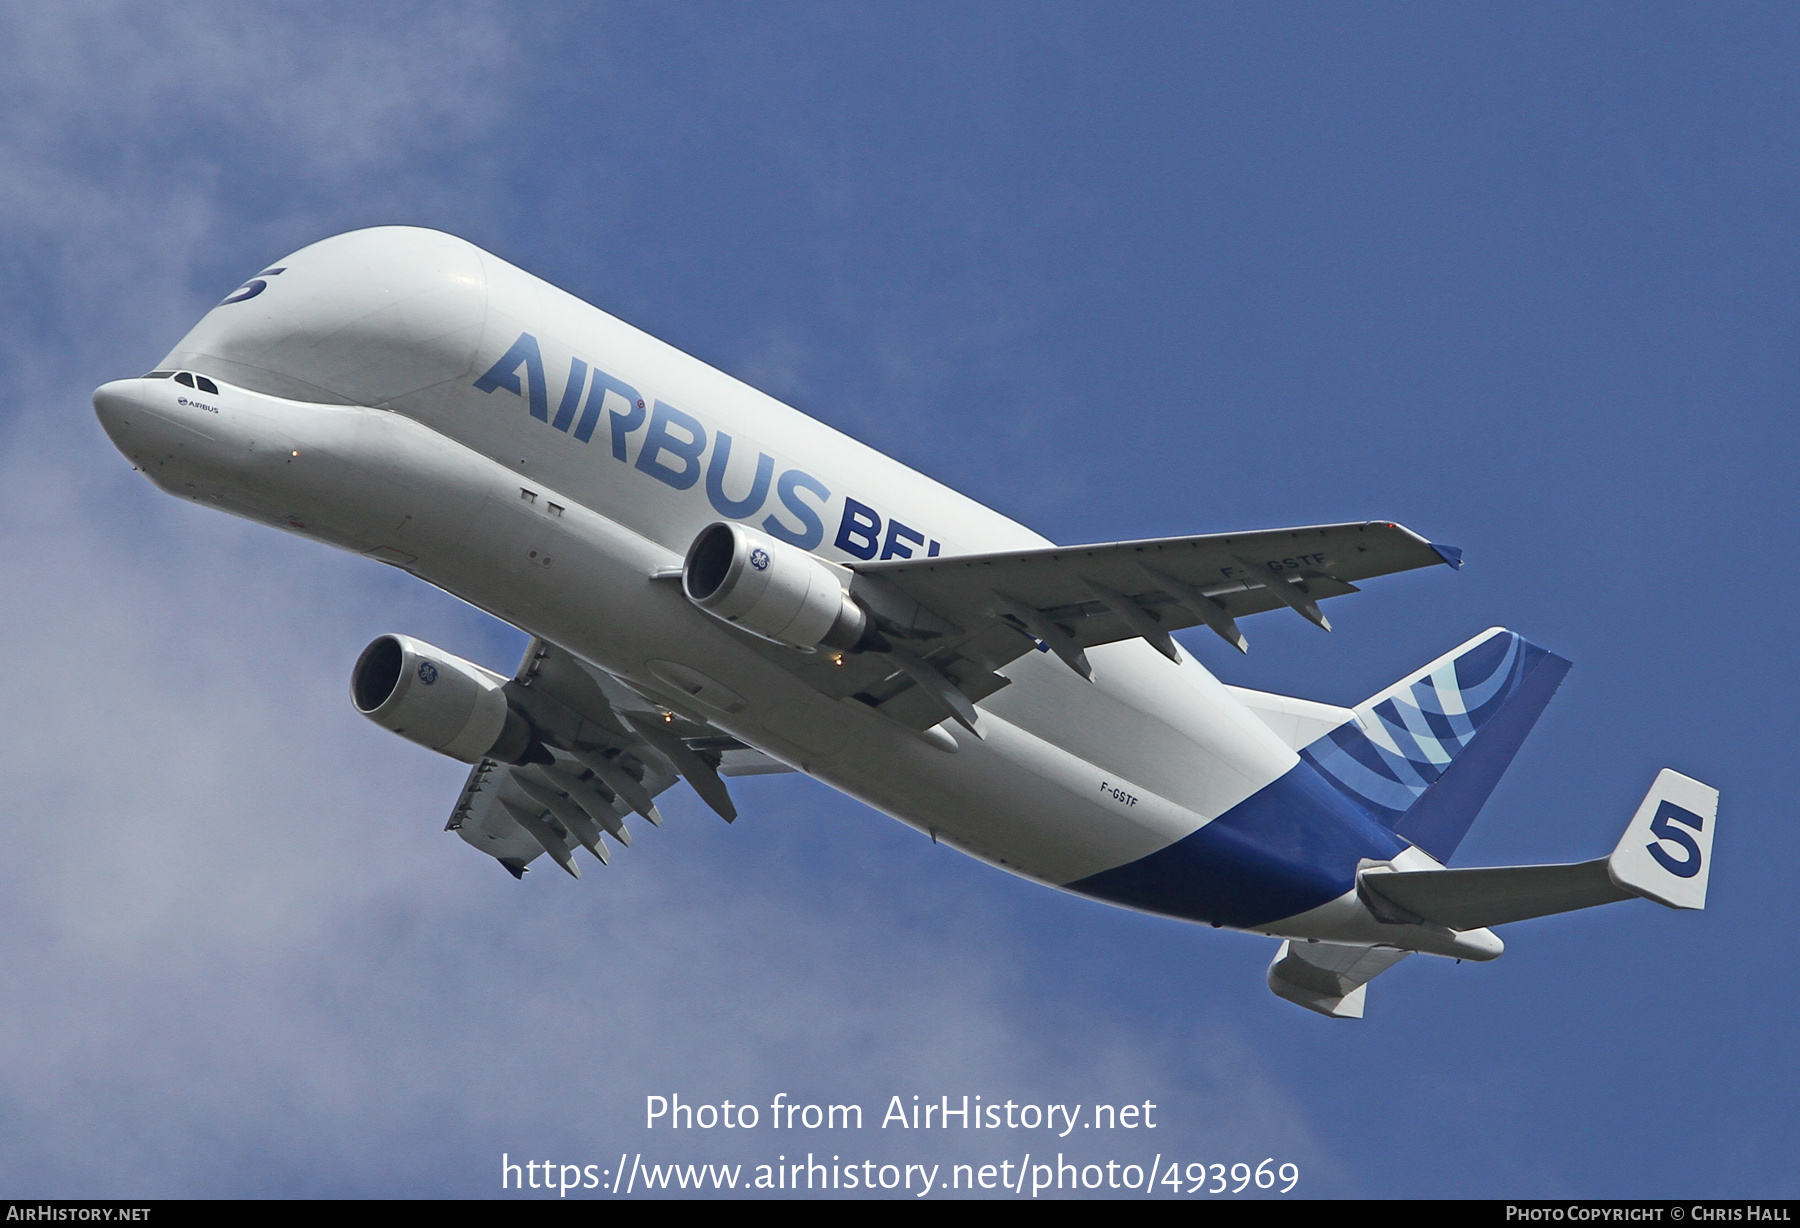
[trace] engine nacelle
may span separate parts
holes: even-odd
[[[857,646],[868,629],[867,615],[850,596],[840,572],[812,554],[737,523],[717,522],[700,531],[688,550],[683,568],[683,589],[689,599],[706,612],[771,641],[810,652],[822,645],[848,650]]]
[[[415,638],[402,635],[385,635],[372,642],[359,657],[351,677],[351,695],[357,710],[379,725],[421,745],[469,764],[490,758],[510,763],[523,763],[534,749],[530,723],[510,707],[504,692],[505,678]]]

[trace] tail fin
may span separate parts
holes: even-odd
[[[1296,944],[1291,940],[1283,941],[1265,975],[1270,988],[1276,995],[1330,1018],[1363,1018],[1367,982],[1407,956],[1406,950],[1322,942]]]
[[[1355,717],[1304,748],[1300,754],[1331,783],[1397,833],[1442,863],[1448,861],[1569,669],[1571,663],[1502,628],[1491,628],[1354,708]]]
[[[1705,908],[1719,790],[1666,768],[1659,775],[1606,864],[1611,881],[1630,891],[1673,908],[1701,909]],[[1671,856],[1667,845],[1678,849],[1680,856]]]

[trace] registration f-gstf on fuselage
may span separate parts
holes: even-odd
[[[1486,925],[1640,895],[1685,908],[1703,904],[1717,794],[1665,770],[1611,856],[1575,866],[1446,871],[1447,859],[1567,666],[1509,631],[1488,630],[1352,710],[1226,687],[1168,637],[1169,630],[1204,625],[1242,647],[1237,618],[1285,607],[1325,624],[1317,603],[1385,572],[1460,561],[1458,553],[1384,521],[1065,548],[465,242],[434,231],[384,227],[323,240],[266,269],[212,309],[151,375],[102,386],[94,405],[111,440],[163,490],[393,564],[531,633],[532,647],[510,677],[400,634],[372,643],[352,673],[355,706],[395,732],[473,765],[450,826],[517,875],[542,855],[577,873],[575,854],[630,842],[629,816],[660,822],[654,794],[683,777],[723,816],[736,816],[724,777],[799,769],[951,845],[1015,873],[1117,904],[1284,938],[1268,976],[1277,993],[1327,1015],[1360,1016],[1366,980],[1411,951],[1489,960],[1503,949]]]

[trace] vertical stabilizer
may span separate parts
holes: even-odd
[[[1332,1018],[1363,1018],[1367,982],[1405,958],[1407,951],[1389,948],[1324,942],[1300,943],[1283,941],[1267,971],[1267,981],[1275,995]]]
[[[1301,750],[1302,757],[1334,785],[1385,824],[1442,863],[1454,852],[1570,667],[1569,662],[1502,628],[1491,628],[1354,708],[1355,717]]]

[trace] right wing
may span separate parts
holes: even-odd
[[[804,653],[743,632],[740,643],[833,699],[864,704],[904,727],[922,732],[951,718],[981,736],[974,706],[1011,682],[998,670],[1036,647],[1054,653],[1078,673],[1091,678],[1085,648],[1140,637],[1173,659],[1180,659],[1168,632],[1205,623],[1242,650],[1236,618],[1287,606],[1328,628],[1317,601],[1357,591],[1356,580],[1443,563],[1460,567],[1461,555],[1390,522],[1357,523],[966,555],[849,563],[851,594],[868,612],[880,644],[866,651]],[[679,567],[655,572],[655,581],[681,583]]]
[[[1435,564],[1461,565],[1460,550],[1433,544],[1396,523],[1367,522],[958,556],[849,564],[854,573],[882,579],[943,618],[967,627],[992,618],[1010,619],[1029,631],[1037,620],[1058,624],[1075,649],[1141,636],[1156,641],[1155,627],[1165,631],[1206,624],[1240,649],[1243,645],[1234,623],[1238,617],[1288,606],[1329,630],[1316,601],[1357,591],[1355,581]]]
[[[721,777],[793,770],[713,727],[648,699],[609,674],[540,639],[532,639],[507,691],[508,700],[529,718],[552,762],[513,766],[486,758],[472,769],[445,828],[494,858],[518,878],[538,855],[546,853],[577,878],[574,850],[585,846],[604,864],[609,856],[603,835],[626,847],[632,842],[625,818],[635,812],[655,824],[662,822],[653,800],[682,777],[729,823],[737,814]]]
[[[924,729],[950,716],[977,733],[972,706],[1010,681],[996,671],[1035,647],[1054,653],[1083,677],[1092,677],[1085,648],[1140,637],[1175,661],[1180,656],[1168,632],[1204,624],[1241,650],[1247,648],[1236,619],[1288,606],[1329,631],[1317,601],[1358,591],[1355,582],[1394,572],[1442,564],[1461,567],[1461,553],[1390,522],[1364,522],[971,555],[852,563],[853,595],[862,601],[893,651],[845,654],[836,669],[801,664],[786,652],[788,668],[816,676],[815,685],[838,696],[858,700],[914,729]]]

